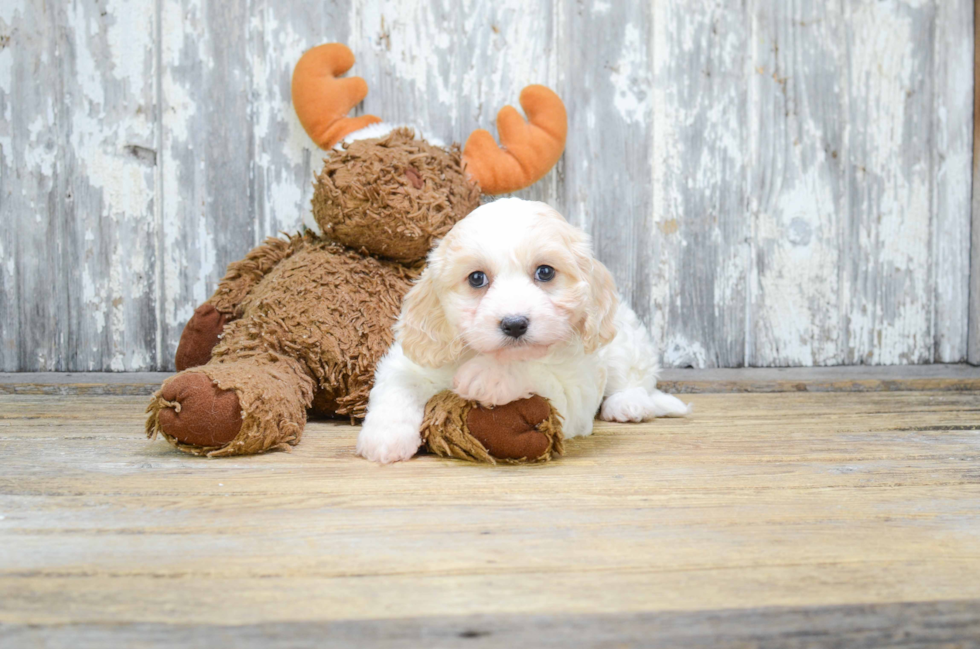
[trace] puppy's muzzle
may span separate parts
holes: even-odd
[[[505,316],[500,322],[500,329],[506,336],[517,339],[525,335],[529,327],[529,319],[524,316]]]

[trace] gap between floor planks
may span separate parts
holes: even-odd
[[[937,364],[905,366],[855,366],[796,368],[728,368],[706,369],[664,369],[659,384],[663,391],[681,394],[741,392],[834,392],[912,391],[916,390],[949,391],[980,390],[980,367],[964,364]],[[151,395],[172,372],[116,373],[71,373],[36,372],[32,373],[0,373],[0,394],[125,395]]]

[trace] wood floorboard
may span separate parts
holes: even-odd
[[[294,452],[212,460],[178,454],[165,443],[142,437],[144,396],[0,394],[0,646],[184,645],[343,646],[482,646],[976,646],[980,627],[980,391],[931,391],[708,393],[691,395],[693,417],[636,425],[598,424],[593,437],[568,442],[566,457],[544,466],[486,467],[426,456],[391,467],[377,467],[353,456],[357,428],[338,421],[312,422]]]
[[[144,647],[179,646],[188,649],[211,649],[216,646],[241,647],[371,647],[381,649],[440,649],[460,646],[483,649],[492,647],[554,649],[580,646],[661,649],[744,649],[748,647],[781,647],[791,649],[812,649],[819,646],[859,649],[946,647],[964,649],[980,646],[980,600],[794,608],[736,609],[704,611],[569,615],[482,615],[403,619],[291,622],[233,625],[200,625],[179,623],[119,623],[0,627],[0,643],[11,646],[41,646],[51,649],[101,649],[108,646]]]

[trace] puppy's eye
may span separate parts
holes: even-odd
[[[468,277],[468,281],[471,287],[476,288],[481,288],[486,287],[489,283],[486,274],[482,271],[473,271]]]
[[[556,272],[553,267],[546,265],[540,265],[535,272],[535,280],[542,282],[550,282],[554,277]]]

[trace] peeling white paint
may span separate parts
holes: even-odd
[[[107,0],[104,11],[113,19],[107,21],[107,40],[111,56],[111,63],[115,77],[126,82],[133,95],[142,96],[146,85],[152,85],[152,81],[147,72],[149,67],[147,58],[152,55],[152,50],[141,45],[145,35],[153,33],[155,7],[153,2],[142,0]]]
[[[24,14],[25,9],[28,0],[6,0],[0,4],[0,27],[9,25]]]
[[[668,367],[687,367],[702,368],[708,366],[706,350],[698,340],[688,340],[679,335],[673,335],[663,352],[663,366]]]
[[[5,263],[0,281],[0,301],[16,296],[19,290],[31,300],[17,334],[27,366],[11,366],[5,347],[0,350],[0,366],[4,369],[72,370],[111,369],[113,356],[141,354],[154,343],[141,328],[151,296],[142,271],[128,273],[133,264],[144,265],[147,246],[152,246],[152,149],[154,126],[150,110],[153,99],[145,80],[152,77],[153,7],[112,2],[101,6],[82,3],[58,4],[26,2],[0,20],[0,57],[5,88],[0,88],[0,103],[13,128],[0,127],[1,166],[12,200],[2,205],[5,237],[11,232],[18,244],[20,267]],[[153,369],[144,361],[141,365],[125,365],[122,369]],[[69,330],[75,348],[66,349]],[[65,238],[68,232],[78,233],[76,241]],[[116,11],[123,19],[115,31]],[[8,281],[18,272],[18,284]]]
[[[650,72],[645,64],[644,47],[639,29],[634,24],[627,24],[625,27],[620,58],[612,70],[611,78],[615,89],[614,105],[625,121],[629,123],[649,123],[651,103],[652,102]]]
[[[458,104],[455,100],[457,89],[448,76],[439,74],[437,62],[449,59],[454,40],[451,36],[452,25],[444,23],[440,13],[445,8],[425,0],[383,0],[379,2],[361,3],[351,13],[351,34],[357,34],[357,56],[363,65],[352,73],[362,76],[380,67],[376,61],[382,61],[385,71],[413,89],[413,93],[424,94],[432,110],[445,111],[453,122],[457,118]],[[377,89],[373,95],[369,93],[365,108],[372,113],[372,106],[384,105],[390,99],[377,96]],[[411,120],[411,116],[380,114],[383,120],[400,122]],[[428,123],[423,122],[423,127],[429,127]],[[367,83],[371,87],[371,75]]]
[[[90,310],[92,320],[95,324],[95,329],[96,333],[101,334],[106,325],[107,311],[104,296],[104,290],[102,286],[96,284],[96,280],[92,277],[91,270],[87,267],[83,267],[81,272],[82,290],[82,300],[86,309]]]
[[[13,75],[15,54],[11,48],[6,47],[0,50],[0,89],[3,93],[8,94],[12,92]],[[12,27],[2,18],[0,18],[0,34],[9,35]],[[9,104],[6,112],[3,117],[8,123],[10,119]]]
[[[261,203],[262,220],[256,224],[255,243],[284,231],[294,231],[300,227],[304,212],[309,211],[312,177],[306,177],[312,170],[304,170],[304,160],[319,161],[323,158],[306,135],[292,109],[289,83],[294,63],[309,46],[291,24],[281,24],[274,11],[267,9],[251,19],[250,28],[255,41],[274,44],[273,51],[250,57],[251,75],[255,89],[253,107],[253,136],[256,146],[252,172],[258,181],[255,186],[262,195],[255,198]],[[317,172],[322,163],[315,164]]]
[[[653,333],[664,349],[664,364],[702,366],[745,363],[745,308],[747,291],[745,243],[751,218],[744,200],[744,170],[747,160],[744,64],[748,42],[744,14],[732,7],[715,12],[692,11],[681,3],[654,3],[652,16],[653,74],[650,102],[652,113],[652,206],[656,248],[650,270],[651,302],[657,314],[652,323]]]
[[[48,177],[52,176],[57,159],[57,150],[50,137],[51,124],[43,117],[37,114],[28,127],[30,145],[23,152],[25,165],[32,169],[36,169],[42,175]]]

